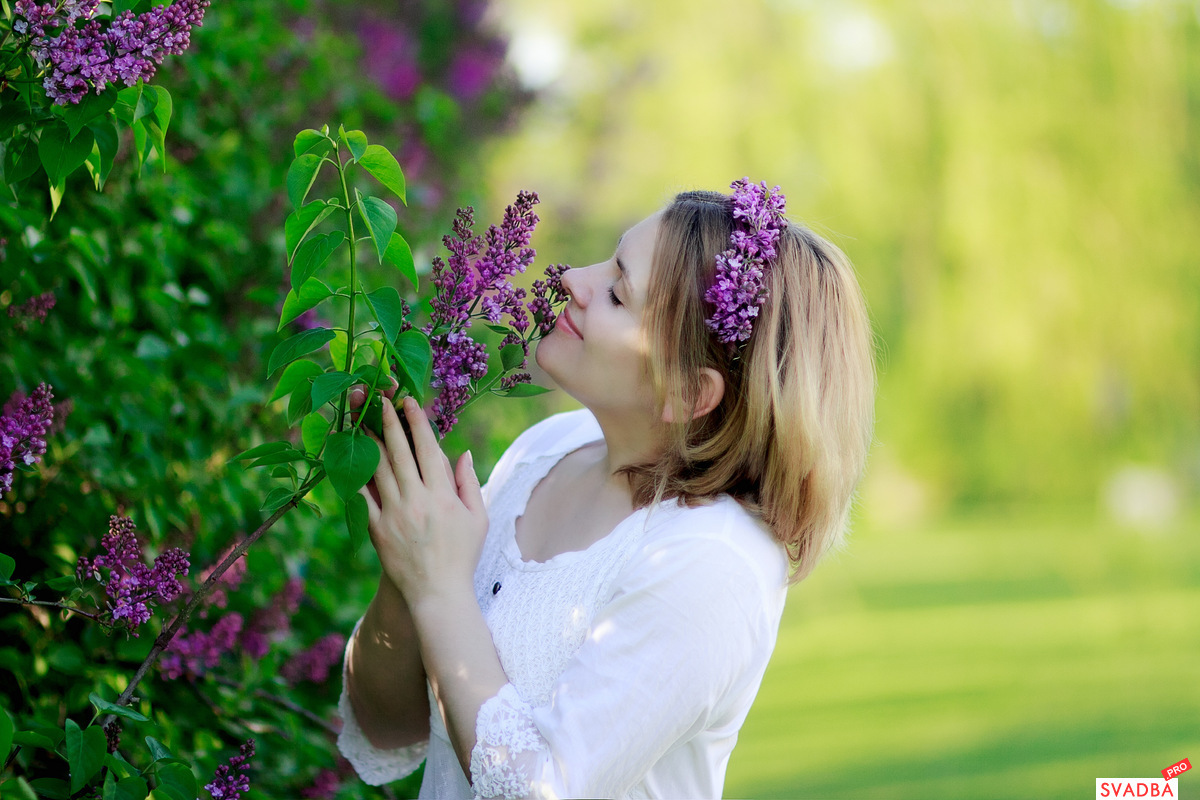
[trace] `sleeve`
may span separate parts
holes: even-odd
[[[721,539],[677,536],[645,547],[619,578],[615,596],[595,617],[586,639],[559,678],[548,706],[532,709],[509,683],[480,707],[470,768],[475,795],[484,798],[622,797],[673,747],[690,739],[720,719],[723,698],[765,663],[774,644],[778,617],[771,612],[769,581],[760,565],[740,549]]]
[[[394,749],[380,749],[371,744],[358,724],[348,692],[347,658],[343,656],[342,689],[338,705],[339,713],[343,721],[343,727],[337,739],[337,745],[340,752],[352,765],[359,776],[365,783],[376,786],[395,781],[414,772],[425,758],[429,740]],[[347,643],[347,648],[362,621],[361,617]]]

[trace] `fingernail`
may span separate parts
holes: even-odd
[[[468,466],[473,470],[473,455],[470,449],[466,453]]]
[[[415,399],[410,396],[406,396],[403,401],[405,410],[411,412],[416,410],[416,403]]]

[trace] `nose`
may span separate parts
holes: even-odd
[[[596,271],[591,267],[584,268],[570,268],[561,276],[562,286],[575,304],[580,307],[586,307],[590,301],[591,291],[588,276]]]

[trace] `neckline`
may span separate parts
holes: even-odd
[[[506,558],[513,567],[528,571],[556,568],[579,560],[617,540],[616,534],[628,525],[631,521],[648,512],[649,506],[637,508],[617,523],[612,530],[582,549],[561,552],[544,561],[525,559],[516,540],[516,521],[524,515],[532,494],[553,468],[566,457],[587,447],[603,441],[603,435],[581,443],[574,447],[557,452],[545,453],[525,463],[526,469],[549,462],[544,469],[535,472],[529,487],[519,505],[508,518],[503,550]]]

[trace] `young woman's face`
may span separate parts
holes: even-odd
[[[568,269],[561,280],[571,299],[560,315],[554,330],[539,342],[536,353],[537,363],[569,394],[594,412],[653,412],[654,402],[647,371],[648,347],[642,323],[652,264],[652,257],[659,226],[659,214],[654,214],[624,233],[612,258],[588,267]]]

